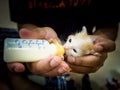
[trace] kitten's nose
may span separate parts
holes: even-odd
[[[68,50],[66,49],[68,48],[64,47],[65,50]]]
[[[64,45],[64,49],[67,50],[69,49],[69,47],[65,47]]]

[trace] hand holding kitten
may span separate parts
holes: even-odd
[[[100,36],[96,35],[88,35],[85,37],[90,37],[88,38],[90,39],[86,38],[86,40],[76,40],[74,36],[71,37],[71,36],[68,37],[68,41],[65,43],[64,47],[65,47],[67,51],[66,52],[67,55],[66,60],[69,65],[71,68],[73,72],[82,73],[89,73],[96,72],[102,65],[103,67],[104,61],[105,61],[107,57],[107,53],[115,50],[115,45],[114,41],[110,40],[111,39],[104,38]],[[79,41],[84,42],[84,43],[81,44]],[[86,42],[88,43],[86,48],[85,45],[86,47]],[[70,43],[73,43],[71,47]],[[84,35],[85,36],[85,32]]]

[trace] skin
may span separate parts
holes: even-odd
[[[114,26],[109,28],[101,28],[97,29],[97,30],[94,34],[90,36],[94,42],[94,49],[95,51],[100,53],[100,55],[98,56],[92,55],[88,55],[80,57],[74,58],[69,56],[65,57],[65,61],[63,61],[63,57],[57,56],[53,56],[44,60],[41,60],[37,62],[27,63],[27,65],[29,69],[33,74],[37,74],[45,76],[52,76],[63,75],[69,72],[71,68],[72,73],[73,72],[82,73],[91,73],[95,72],[102,66],[103,66],[105,60],[106,60],[108,52],[111,52],[115,50],[115,41],[117,32],[116,28],[113,28],[117,25],[112,25]],[[51,30],[46,29],[42,30],[41,28],[41,32],[44,34],[39,33],[39,34],[33,31],[32,30],[32,35],[24,35],[21,33],[25,30],[21,29],[19,33],[21,38],[36,38],[34,39],[40,38],[48,40],[52,39],[50,38],[59,40],[55,31],[50,29]],[[9,63],[7,64],[9,69],[14,71],[17,72],[23,72],[25,69],[24,65],[21,63]],[[37,27],[35,25],[35,28],[26,28],[30,25],[28,23],[25,28],[25,26],[21,28],[34,29]],[[109,29],[109,33],[107,32]],[[113,34],[114,31],[114,36]],[[44,71],[43,69],[44,67]]]

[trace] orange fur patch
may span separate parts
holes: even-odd
[[[84,39],[88,38],[89,36],[85,33],[83,33],[79,32],[81,33],[77,33],[76,32],[75,37],[79,39],[79,38]]]
[[[90,43],[84,44],[82,48],[83,51],[85,52],[89,51],[93,49],[93,43],[91,41]]]

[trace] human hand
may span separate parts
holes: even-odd
[[[33,72],[31,73],[45,76],[55,76],[62,75],[68,72],[69,72],[70,68],[69,67],[63,60],[64,59],[63,56],[52,56],[49,58],[44,59],[46,60],[42,60],[35,62],[27,63],[27,66],[30,72]],[[56,39],[60,42],[59,38],[58,38],[56,33],[53,29],[48,27],[43,27],[45,28],[37,28],[33,30],[29,30],[24,28],[25,29],[21,29],[19,33],[21,38],[30,39],[44,39],[48,40],[48,41],[52,39],[52,40]],[[9,69],[12,70],[14,70],[16,72],[23,72],[25,69],[24,65],[21,63],[17,63],[13,62],[15,63],[9,63],[7,64]]]
[[[79,57],[75,57],[77,58],[69,56],[68,55],[67,59],[66,59],[73,72],[81,73],[86,74],[84,73],[89,73],[96,72],[99,68],[103,66],[104,62],[105,61],[107,57],[107,53],[110,52],[114,51],[115,49],[115,42],[109,39],[101,37],[102,36],[93,35],[89,36],[91,37],[94,43],[94,45],[93,50],[98,53],[100,54],[98,55],[87,55]]]

